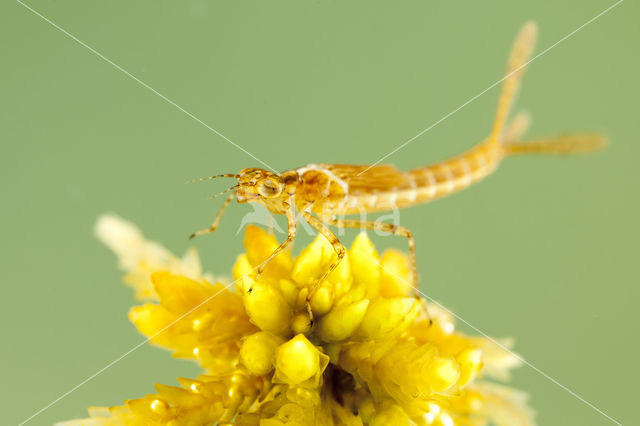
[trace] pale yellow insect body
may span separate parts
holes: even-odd
[[[253,202],[262,203],[271,213],[288,216],[288,237],[258,270],[258,275],[270,259],[289,246],[296,234],[296,209],[310,225],[327,238],[337,252],[337,258],[309,294],[310,299],[316,287],[338,266],[346,250],[329,227],[374,229],[388,232],[408,238],[413,271],[414,284],[417,289],[417,276],[414,239],[409,229],[391,224],[357,219],[342,219],[338,216],[399,209],[430,201],[457,192],[480,180],[495,170],[502,159],[509,155],[527,153],[547,153],[564,154],[592,150],[600,147],[606,142],[600,134],[576,134],[525,142],[517,142],[528,126],[527,116],[519,115],[506,127],[506,122],[509,111],[534,45],[537,30],[535,24],[529,23],[520,31],[511,53],[492,131],[485,140],[465,153],[440,163],[403,172],[390,165],[365,166],[330,164],[312,164],[281,173],[255,168],[244,169],[237,174],[221,175],[236,178],[238,182],[224,204],[211,227],[194,233],[191,237],[214,231],[217,227],[222,211],[234,198],[240,203]]]

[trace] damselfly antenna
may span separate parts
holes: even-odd
[[[223,174],[205,177],[200,178],[188,181],[186,182],[189,183],[193,183],[200,182],[208,180],[212,180],[218,178],[225,177],[232,178],[236,178],[236,180],[239,176],[240,175],[228,173],[230,174]]]
[[[224,194],[237,188],[240,185],[235,185],[227,189],[216,194],[210,196],[209,199],[213,199],[219,197],[219,196]]]

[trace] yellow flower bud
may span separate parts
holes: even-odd
[[[326,315],[319,320],[317,333],[322,340],[326,342],[337,341],[343,340],[351,336],[360,325],[367,311],[369,304],[369,300],[365,299],[354,303],[337,306]]]
[[[482,367],[482,349],[474,347],[466,349],[459,354],[456,359],[460,366],[460,375],[457,384],[460,388],[465,385],[475,378]]]
[[[300,312],[294,315],[292,321],[291,327],[292,331],[296,334],[307,334],[311,329],[312,324],[311,319],[308,313],[306,311]]]
[[[453,359],[449,358],[434,357],[427,366],[425,381],[430,384],[431,388],[434,392],[442,392],[453,386],[457,381],[460,375],[460,370],[458,365]]]
[[[151,280],[163,306],[172,312],[181,314],[191,310],[197,307],[214,294],[215,288],[208,283],[200,282],[182,276],[174,275],[168,272],[156,272],[151,275]]]
[[[275,289],[270,285],[261,280],[255,281],[249,277],[244,277],[243,281],[244,301],[245,308],[252,322],[263,330],[278,334],[284,334],[289,328],[292,311],[280,292]]]
[[[168,404],[160,399],[155,398],[149,395],[143,398],[127,401],[127,405],[133,413],[143,418],[149,419],[151,423],[156,422],[161,423],[165,423],[171,420],[171,413]]]
[[[356,302],[367,298],[367,294],[368,290],[366,284],[359,284],[350,286],[350,290],[345,294],[341,296],[336,298],[337,301],[342,304]]]
[[[274,236],[269,234],[264,230],[253,225],[249,225],[246,229],[244,239],[244,244],[249,262],[256,267],[266,260],[275,250],[280,244]],[[293,263],[291,255],[288,251],[282,251],[266,265],[263,274],[266,277],[279,279],[289,276]]]
[[[333,303],[334,298],[333,295],[333,291],[329,284],[325,283],[318,288],[311,298],[310,302],[311,308],[314,313],[318,315],[323,315],[331,310]]]
[[[243,365],[252,373],[256,375],[264,375],[271,371],[273,367],[273,361],[276,348],[286,340],[281,337],[268,332],[258,332],[247,337],[243,342],[240,351],[240,359]]]
[[[365,232],[361,232],[354,241],[348,253],[355,284],[364,284],[367,288],[367,298],[371,299],[377,295],[380,287],[381,273],[381,269],[379,265],[379,256],[372,243]]]
[[[152,337],[152,342],[159,345],[170,345],[172,334],[160,332],[168,327],[175,319],[175,315],[163,307],[155,304],[148,303],[142,306],[136,306],[131,308],[128,315],[131,322],[135,324],[138,329],[141,333]]]
[[[371,420],[368,426],[385,426],[389,425],[400,426],[416,426],[416,424],[404,411],[400,406],[393,404],[386,404],[386,406],[376,411]]]
[[[238,281],[244,276],[250,274],[254,268],[249,261],[246,254],[241,254],[243,255],[238,256],[232,270],[232,274],[234,281]]]
[[[276,359],[275,363],[276,371],[273,381],[292,385],[296,385],[306,381],[316,376],[316,384],[319,383],[320,376],[328,364],[328,356],[322,353],[310,342],[301,333],[293,338],[276,349]]]
[[[415,319],[419,315],[421,308],[419,300],[412,298],[402,298],[386,299],[380,298],[371,302],[356,334],[359,337],[373,339],[398,334],[405,330]]]
[[[324,236],[318,235],[312,243],[302,251],[295,261],[291,275],[294,280],[299,286],[303,287],[315,284],[317,280],[323,276],[329,266],[338,258],[333,247]],[[346,255],[334,271],[326,279],[331,283],[340,283],[337,287],[341,295],[348,290],[352,279],[348,260]]]
[[[351,267],[350,269],[349,256],[347,252],[342,260],[331,274],[327,278],[327,280],[331,285],[336,298],[340,297],[345,294],[350,290],[353,281]],[[326,266],[328,268],[330,263],[337,259],[337,256],[334,250],[330,261]]]
[[[406,297],[412,292],[412,279],[408,256],[404,253],[397,250],[390,249],[384,252],[380,262],[382,266],[382,272],[380,293],[382,297],[388,298],[399,297]]]
[[[288,279],[282,279],[278,281],[278,287],[283,296],[287,302],[291,306],[295,306],[298,295],[298,289],[294,282]]]
[[[296,259],[291,275],[295,282],[302,286],[307,286],[313,284],[323,273],[325,265],[330,258],[331,252],[333,249],[324,236],[318,235],[311,244],[304,249]]]

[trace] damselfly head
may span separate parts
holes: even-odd
[[[285,184],[282,178],[277,174],[263,169],[255,168],[242,169],[238,175],[238,183],[236,191],[236,195],[237,201],[241,203],[255,201],[272,199],[280,196],[285,188]]]

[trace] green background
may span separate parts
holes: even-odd
[[[185,180],[260,164],[14,1],[1,4],[0,120],[2,210],[0,271],[2,275],[0,413],[3,424],[17,424],[143,340],[125,318],[133,300],[110,253],[91,234],[97,215],[112,211],[138,224],[146,234],[181,255],[188,248],[187,234],[208,224],[222,200],[207,200],[207,195],[225,188],[228,182],[185,185]],[[315,162],[370,164],[500,79],[515,32],[531,18],[540,24],[539,53],[614,3],[606,0],[441,2],[429,1],[130,1],[30,0],[33,8],[276,169],[284,170]],[[416,233],[422,290],[489,335],[516,337],[516,350],[536,367],[622,423],[637,423],[638,341],[639,158],[638,5],[628,0],[536,60],[529,69],[515,110],[526,109],[533,116],[532,137],[573,130],[603,131],[613,141],[607,150],[592,155],[568,158],[511,158],[488,180],[454,197],[402,211],[401,222]],[[33,426],[86,415],[88,405],[110,405],[151,392],[153,382],[174,383],[177,376],[196,376],[196,366],[144,345],[32,420]],[[488,134],[498,91],[494,88],[388,159],[402,169],[420,166],[463,151]],[[541,425],[606,425],[612,422],[526,365],[516,372],[512,385],[529,392]],[[233,205],[216,235],[196,240],[207,270],[226,276],[242,246],[236,231],[248,206]],[[376,245],[406,248],[403,239],[375,236]],[[343,238],[350,245],[354,232]]]

